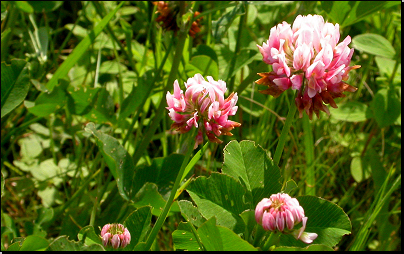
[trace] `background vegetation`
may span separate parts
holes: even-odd
[[[129,203],[119,195],[116,180],[104,159],[94,137],[84,129],[87,123],[94,122],[94,128],[115,138],[127,151],[138,171],[174,153],[185,154],[184,138],[170,130],[171,121],[165,108],[165,94],[173,89],[169,80],[178,38],[177,33],[163,29],[157,21],[156,5],[146,1],[124,2],[108,1],[104,2],[68,1],[41,2],[27,1],[15,2],[1,1],[1,152],[2,193],[1,206],[1,250],[7,250],[12,243],[22,241],[29,236],[37,236],[50,242],[62,234],[77,241],[79,232],[88,225],[94,226],[95,234],[106,223],[121,222],[145,202],[145,198]],[[286,180],[294,179],[298,186],[294,195],[312,194],[336,203],[348,214],[352,224],[352,233],[343,237],[335,250],[349,250],[361,242],[363,250],[401,250],[401,188],[393,184],[401,179],[401,7],[400,2],[324,2],[318,1],[274,2],[196,1],[187,5],[200,13],[199,32],[193,37],[187,36],[178,69],[174,74],[180,85],[196,73],[227,81],[227,95],[233,91],[239,93],[238,112],[232,119],[243,124],[232,131],[235,136],[223,138],[223,144],[211,143],[193,170],[194,177],[220,171],[223,163],[223,149],[230,140],[252,140],[273,155],[293,94],[290,90],[276,98],[258,93],[265,88],[254,83],[259,77],[256,73],[269,71],[271,67],[264,63],[257,47],[268,39],[270,29],[283,21],[292,24],[297,15],[318,14],[330,22],[340,24],[341,40],[350,35],[354,41],[348,46],[356,48],[350,65],[358,64],[363,67],[351,72],[348,83],[359,89],[355,92],[337,100],[338,109],[330,108],[330,117],[323,113],[312,120],[295,118],[279,165]],[[180,213],[173,207],[152,250],[174,250],[171,234],[183,219]],[[172,183],[163,181],[158,184],[158,194],[166,199]],[[190,200],[188,193],[184,191],[178,199]],[[159,211],[153,210],[152,224]],[[184,15],[185,20],[193,15]]]

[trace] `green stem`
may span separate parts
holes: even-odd
[[[234,70],[237,57],[241,47],[241,40],[242,30],[245,26],[248,10],[248,5],[246,5],[246,11],[244,15],[240,17],[238,32],[237,37],[236,45],[234,55],[232,59],[231,64],[229,70],[228,76],[229,78],[232,74]],[[233,91],[234,87],[235,78],[235,74],[234,74],[231,79],[229,83],[229,91]]]
[[[279,241],[281,234],[282,233],[271,232],[271,233],[267,240],[262,248],[263,251],[265,251],[269,250],[270,247],[277,244]]]
[[[145,250],[149,250],[158,233],[164,222],[168,213],[169,212],[174,199],[174,197],[181,181],[182,177],[190,156],[193,150],[196,134],[197,136],[197,129],[193,129],[192,134],[190,136],[188,149],[183,161],[179,172],[178,173],[170,194],[169,198],[166,203],[151,232],[145,243]]]
[[[314,159],[314,150],[313,137],[312,130],[309,118],[308,118],[307,114],[304,114],[302,119],[303,125],[304,137],[303,135],[304,141],[305,152],[306,162],[306,167],[305,171],[306,177],[306,195],[315,195],[315,173],[314,166],[315,164],[313,163]]]
[[[139,145],[136,150],[133,156],[133,161],[135,166],[141,157],[146,148],[153,136],[155,132],[158,127],[161,120],[162,119],[166,104],[166,101],[163,95],[159,106],[156,112],[155,116],[144,137]],[[183,50],[186,38],[187,38],[187,34],[189,30],[186,29],[179,32],[179,36],[172,65],[170,73],[166,84],[163,91],[167,90],[169,86],[173,84],[175,79],[180,61],[182,57]]]
[[[294,98],[296,98],[294,94],[293,98],[290,103],[289,110],[285,123],[285,124],[282,130],[281,135],[278,142],[273,159],[276,165],[279,165],[280,160],[283,150],[286,140],[292,121],[294,118],[295,113],[297,109]]]

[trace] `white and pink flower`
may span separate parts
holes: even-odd
[[[236,93],[231,93],[228,98],[224,99],[224,94],[227,90],[225,81],[220,80],[216,81],[210,76],[207,77],[207,81],[199,74],[195,74],[194,77],[188,79],[185,83],[186,90],[185,93],[180,89],[178,81],[174,81],[174,93],[167,92],[166,98],[170,117],[174,122],[171,127],[181,133],[186,133],[194,126],[198,131],[194,148],[203,142],[203,133],[205,133],[211,142],[222,143],[217,137],[224,135],[232,136],[230,132],[234,127],[239,127],[241,124],[228,119],[229,116],[235,115],[238,108],[236,105],[238,98]]]
[[[291,197],[285,193],[278,193],[270,196],[270,198],[263,198],[257,205],[255,211],[255,218],[258,224],[262,225],[263,228],[268,231],[276,231],[284,233],[291,233],[296,239],[301,240],[306,243],[311,243],[317,237],[317,233],[310,233],[304,232],[306,227],[307,217],[305,217],[304,210],[300,205],[297,199]],[[302,222],[302,228],[294,230],[294,226]]]
[[[257,45],[263,57],[263,61],[268,64],[272,65],[274,71],[265,73],[258,73],[262,78],[256,81],[256,83],[268,86],[268,89],[259,92],[277,97],[284,91],[291,87],[294,90],[299,90],[298,94],[295,100],[301,117],[304,109],[311,120],[313,112],[319,117],[319,110],[329,113],[328,109],[323,103],[329,104],[336,109],[337,106],[333,98],[346,96],[342,93],[346,91],[353,92],[358,89],[345,83],[347,81],[349,72],[353,69],[360,68],[361,65],[349,66],[354,49],[350,49],[348,45],[351,41],[351,37],[347,36],[342,42],[338,44],[340,37],[339,24],[334,25],[324,21],[323,17],[319,15],[310,15],[304,16],[298,15],[295,20],[292,26],[286,22],[279,24],[271,29],[269,39],[261,45]]]
[[[113,247],[114,249],[118,249],[120,247],[124,248],[129,244],[131,240],[131,236],[129,231],[121,224],[114,223],[112,224],[108,224],[104,225],[101,231],[101,236],[104,247],[108,246],[109,245]]]

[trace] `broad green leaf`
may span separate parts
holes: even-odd
[[[255,209],[248,209],[250,210],[243,211],[240,215],[240,216],[243,220],[246,226],[246,229],[244,233],[244,239],[249,239],[250,235],[253,231],[257,224],[255,217]]]
[[[186,69],[188,76],[194,76],[196,73],[200,73],[204,77],[208,76],[212,76],[214,80],[218,80],[218,75],[219,71],[217,63],[211,58],[209,56],[203,55],[197,55],[199,56],[194,56],[189,63],[190,65],[187,66]]]
[[[53,113],[62,108],[66,104],[67,98],[66,94],[67,82],[64,80],[60,80],[61,84],[55,88],[52,92],[44,92],[40,94],[34,102],[24,101],[24,105],[25,105],[29,112],[37,116],[43,117],[48,116]]]
[[[385,57],[391,59],[393,59],[396,53],[393,47],[389,41],[385,38],[382,36],[378,34],[366,33],[368,34],[362,34],[355,36],[352,40],[352,46],[357,49],[374,55],[379,56]]]
[[[323,1],[321,3],[322,7],[330,18],[337,23],[342,27],[348,26],[360,21],[370,15],[384,8],[388,1],[379,1],[375,2],[371,1]]]
[[[216,216],[219,225],[222,225],[231,229],[238,233],[244,232],[244,223],[239,214],[249,208],[249,204],[246,204],[244,200],[245,190],[241,184],[231,176],[214,172],[208,178],[201,176],[192,181],[186,190],[190,195],[192,199],[196,204],[200,213],[207,219],[209,219]]]
[[[94,228],[93,226],[89,225],[87,226],[86,226],[81,229],[80,230],[77,236],[79,241],[84,242],[84,244],[88,245],[97,244],[102,245],[102,241],[100,236],[99,235],[95,233]]]
[[[96,137],[96,143],[100,150],[108,166],[116,180],[119,192],[124,199],[130,200],[132,193],[132,183],[134,171],[134,165],[131,157],[122,145],[113,137],[109,135],[95,129],[95,124],[91,122],[86,125],[85,130],[92,134]]]
[[[47,88],[52,91],[54,87],[57,84],[58,80],[65,77],[69,71],[77,62],[81,57],[88,49],[91,44],[95,41],[95,39],[101,32],[110,21],[116,13],[124,3],[123,0],[113,11],[109,12],[85,38],[77,45],[73,51],[63,63],[59,67],[54,74],[47,84]]]
[[[45,250],[49,245],[48,241],[45,239],[39,236],[33,235],[29,235],[24,241],[19,251],[38,251]]]
[[[73,86],[69,86],[67,90],[67,105],[71,113],[77,115],[82,115],[86,114],[90,112],[96,101],[97,96],[100,89],[99,88],[95,88],[87,87],[83,86],[74,88]]]
[[[242,49],[237,55],[237,56],[233,71],[230,74],[230,63],[227,67],[225,71],[223,76],[228,78],[224,78],[224,80],[227,80],[234,76],[242,67],[249,64],[258,57],[262,56],[260,55],[256,55],[259,53],[255,50],[247,49]]]
[[[351,163],[350,168],[352,177],[354,178],[356,182],[361,182],[361,181],[369,178],[370,176],[370,169],[368,166],[364,165],[365,159],[361,157],[353,157]]]
[[[197,227],[202,226],[200,225],[206,221],[206,220],[201,214],[195,206],[193,206],[192,202],[191,202],[187,200],[179,200],[178,203],[181,213],[186,220],[191,223]]]
[[[306,217],[308,217],[305,232],[313,233],[317,233],[318,237],[313,242],[313,244],[320,244],[325,245],[331,248],[341,241],[342,235],[350,234],[352,228],[351,223],[348,217],[342,209],[342,208],[335,204],[322,198],[311,196],[301,196],[296,198],[304,210]],[[280,245],[285,246],[306,247],[307,244],[295,239],[291,234],[285,235],[283,234],[280,239]],[[294,227],[298,229],[301,224]]]
[[[27,1],[33,8],[35,12],[40,13],[44,12],[42,11],[49,12],[53,11],[60,7],[63,3],[63,1]]]
[[[282,186],[281,182],[282,178],[279,167],[275,165],[264,149],[252,141],[246,140],[239,143],[235,139],[226,145],[224,149],[224,160],[222,172],[235,178],[242,184],[249,195],[245,195],[252,198],[249,208],[254,209],[256,204],[264,198],[268,198],[272,194],[280,192]]]
[[[174,249],[176,250],[195,251],[199,251],[202,249],[201,248],[198,243],[194,234],[190,228],[189,222],[183,222],[181,221],[178,226],[177,228],[172,234]]]
[[[25,98],[28,92],[30,83],[29,82],[29,75],[28,64],[25,60],[19,59],[11,59],[11,65],[8,65],[4,62],[1,63],[1,118],[10,112],[18,106]]]
[[[383,57],[376,56],[375,59],[375,61],[378,67],[380,72],[380,76],[385,76],[390,78],[393,73],[393,72],[396,62],[395,60],[390,59]],[[400,80],[401,83],[401,63],[399,63],[394,79]]]
[[[213,36],[218,44],[218,42],[220,42],[223,37],[236,17],[240,15],[245,14],[245,9],[244,4],[239,4],[236,6],[230,11],[221,16],[218,20],[214,21],[212,21],[212,28]]]
[[[395,123],[397,119],[401,114],[401,102],[397,95],[393,89],[387,89],[383,88],[378,91],[375,95],[371,103],[370,104],[370,108],[372,112],[374,117],[380,128],[386,127]]]
[[[112,98],[108,91],[103,87],[104,88],[100,88],[100,90],[97,94],[97,100],[93,107],[90,107],[91,110],[87,113],[86,112],[85,116],[88,120],[93,121],[97,123],[102,123],[109,122],[113,124],[117,123],[116,122],[115,110],[115,106]]]
[[[152,207],[152,214],[156,216],[159,216],[164,207],[166,203],[166,199],[164,199],[162,195],[159,193],[157,185],[154,183],[146,182],[143,187],[136,193],[132,199],[133,202],[135,207],[150,206]],[[170,216],[175,213],[180,211],[177,202],[174,202],[171,207],[170,211],[167,216]]]
[[[149,96],[150,93],[154,86],[149,83],[151,79],[151,78],[148,71],[142,77],[138,79],[138,81],[137,86],[133,86],[131,93],[125,98],[121,106],[121,108],[119,117],[119,121],[125,120],[126,118],[130,116],[130,114],[136,112],[137,109],[138,111],[139,106],[144,105],[145,102]]]
[[[144,206],[139,208],[133,212],[125,219],[124,224],[126,228],[127,228],[131,235],[131,240],[130,244],[125,248],[128,250],[133,250],[136,245],[141,241],[143,241],[146,234],[150,228],[150,226],[152,215],[151,211],[152,207],[148,206]]]
[[[15,242],[8,246],[7,251],[19,251],[21,247],[20,243],[19,242]]]
[[[293,247],[283,246],[277,247],[272,251],[333,251],[335,250],[327,246],[320,244],[311,244],[306,247],[302,248],[298,247]]]
[[[283,190],[284,193],[286,193],[290,194],[294,189],[298,188],[298,186],[294,180],[292,179],[291,179],[287,181],[284,189]]]
[[[215,61],[217,64],[218,62],[218,57],[214,49],[213,49],[207,45],[201,44],[197,46],[196,50],[193,54],[193,56],[195,56],[204,55],[209,57]]]
[[[16,1],[12,3],[15,3],[16,7],[22,11],[28,13],[33,13],[34,11],[33,7],[26,1]]]
[[[246,241],[241,238],[231,230],[225,227],[216,224],[216,219],[217,218],[213,217],[205,222],[197,231],[201,239],[202,243],[207,251],[257,251],[257,249]]]
[[[121,73],[127,71],[127,67],[124,65],[115,61],[106,61],[102,63],[99,70],[99,73],[112,74],[116,74]]]
[[[331,117],[341,121],[352,122],[361,122],[367,120],[366,113],[366,112],[368,108],[366,104],[356,101],[349,101],[345,103],[338,105],[338,108],[334,108],[330,107],[329,108],[331,115]]]
[[[72,241],[68,240],[68,236],[59,236],[52,242],[46,250],[49,251],[104,251],[104,249],[101,245],[97,244],[93,244],[88,246],[85,244],[79,241],[77,242],[72,240]]]
[[[155,183],[158,187],[159,192],[163,195],[165,195],[172,190],[172,186],[181,167],[182,161],[184,160],[184,156],[180,154],[172,154],[166,157],[153,158],[151,166],[146,166],[144,165],[140,166],[136,169],[136,173],[134,177],[132,189],[134,193],[137,193],[143,186],[146,182]]]

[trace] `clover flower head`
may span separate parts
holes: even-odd
[[[108,246],[109,245],[113,247],[114,249],[118,249],[120,247],[124,248],[129,244],[131,240],[131,236],[130,233],[127,228],[126,228],[121,224],[114,223],[112,224],[108,224],[104,225],[101,231],[101,236],[104,247]]]
[[[258,224],[262,225],[263,229],[269,231],[278,231],[286,234],[291,233],[296,239],[301,240],[306,243],[311,243],[317,236],[317,234],[304,232],[306,227],[307,217],[305,217],[304,210],[300,205],[297,199],[291,197],[285,193],[278,193],[270,196],[270,198],[263,198],[257,205],[255,211],[255,218]],[[302,222],[302,227],[299,229],[293,229],[298,223]]]
[[[235,122],[228,119],[229,116],[235,115],[238,108],[236,105],[238,98],[236,93],[231,93],[228,98],[224,99],[224,94],[227,90],[225,81],[220,80],[216,81],[209,75],[206,81],[201,74],[195,74],[194,77],[188,79],[185,83],[186,90],[185,93],[180,89],[178,81],[174,81],[174,93],[167,92],[166,98],[170,117],[174,122],[171,127],[181,133],[186,133],[193,127],[198,128],[198,132],[194,149],[203,142],[203,133],[205,133],[211,142],[222,143],[217,137],[224,135],[232,136],[231,130],[235,127],[239,127],[240,123]]]
[[[338,97],[344,97],[343,91],[353,92],[358,89],[344,82],[349,78],[349,71],[362,67],[359,65],[349,66],[354,50],[349,48],[348,45],[351,41],[351,37],[347,36],[342,42],[338,43],[340,37],[339,24],[326,23],[321,15],[310,15],[304,16],[298,15],[295,20],[292,26],[285,21],[272,28],[270,31],[269,39],[261,45],[257,45],[263,57],[263,61],[268,64],[272,65],[273,71],[265,73],[257,73],[262,77],[255,83],[268,86],[266,90],[259,91],[262,93],[271,95],[277,97],[284,91],[290,88],[294,90],[299,90],[298,94],[295,100],[301,118],[304,110],[311,120],[314,112],[319,118],[319,111],[323,111],[329,114],[329,110],[325,104],[330,104],[332,107],[337,108],[334,99]]]

